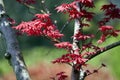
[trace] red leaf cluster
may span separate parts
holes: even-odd
[[[107,26],[102,26],[98,29],[106,36],[109,35],[115,36],[114,37],[118,36],[118,34],[120,31],[120,30],[116,30],[111,26],[105,25]]]
[[[65,75],[65,72],[64,72],[60,72],[56,74],[58,78],[58,80],[64,80],[69,76]]]
[[[20,3],[31,4],[35,4],[36,0],[15,0],[18,1]]]
[[[79,2],[86,7],[93,8],[94,6],[93,0],[75,0]]]
[[[105,25],[105,23],[110,21],[110,19],[116,19],[114,18],[119,19],[120,19],[120,8],[117,8],[116,5],[115,5],[111,3],[107,5],[103,5],[101,9],[101,10],[105,11],[105,16],[107,17],[103,18],[103,20],[98,23],[101,25]]]
[[[68,49],[72,49],[72,44],[68,42],[62,42],[54,44],[57,48],[61,48]]]
[[[102,6],[101,10],[108,11],[109,9],[113,9],[117,6],[111,3],[110,4],[104,5]]]
[[[13,28],[15,28],[17,30],[22,31],[20,32],[25,33],[30,36],[46,36],[53,39],[55,38],[58,39],[62,37],[63,35],[64,34],[60,34],[60,33],[56,28],[56,27],[52,22],[50,18],[50,15],[48,14],[36,14],[35,16],[37,17],[33,19],[35,20],[27,22],[23,22],[17,26]]]
[[[94,13],[92,12],[88,12],[85,10],[80,11],[83,13],[82,17],[86,18],[87,21],[90,21],[93,17]]]
[[[82,56],[78,54],[66,54],[64,55],[60,58],[58,58],[52,62],[55,63],[74,63],[82,65],[84,65],[87,60],[87,59],[82,58]]]
[[[56,8],[57,12],[69,13],[70,18],[77,18],[81,17],[82,13],[77,11],[76,7],[77,9],[76,4],[77,3],[73,2],[69,4],[65,4],[65,3],[57,7]]]
[[[49,77],[53,80],[64,80],[69,76],[65,75],[65,72],[60,72],[56,74],[56,77]]]
[[[118,34],[120,31],[120,30],[115,30],[112,26],[104,25],[106,26],[102,26],[98,29],[102,32],[102,35],[100,39],[99,41],[98,39],[98,43],[101,43],[105,41],[107,36],[114,36],[114,37],[118,36]]]
[[[92,35],[85,35],[80,32],[79,33],[73,36],[74,37],[78,40],[86,40],[90,38],[93,38],[95,36],[91,34]]]
[[[59,12],[68,13],[70,17],[70,19],[81,18],[86,18],[87,20],[91,20],[93,16],[93,13],[91,12],[87,12],[87,11],[83,9],[82,10],[83,6],[88,7],[92,7],[93,5],[92,1],[88,0],[75,0],[75,1],[69,4],[65,4],[65,3],[57,7],[56,8],[57,12]],[[77,10],[77,8],[76,1],[80,2],[80,3],[84,5],[82,6],[80,11]],[[85,4],[86,4],[86,5],[85,6]]]

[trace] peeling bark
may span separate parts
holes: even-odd
[[[74,65],[75,66],[77,66],[75,62],[72,68],[71,76],[71,80],[84,80],[85,76],[85,72],[82,68],[82,66],[79,71],[75,69]],[[72,49],[74,52],[74,54],[79,54],[78,49],[79,51],[79,42],[76,38],[75,36],[73,39],[73,44]],[[79,20],[80,19],[75,19],[74,31],[74,35],[78,34],[81,30],[81,26]],[[78,6],[77,10],[80,11],[80,7],[79,2],[76,2],[77,7]],[[80,66],[81,66],[81,65],[80,64]]]
[[[17,80],[31,80],[30,76],[29,75],[28,71],[25,64],[21,53],[19,47],[18,41],[17,41],[15,32],[11,27],[11,25],[7,18],[9,17],[7,15],[6,17],[5,10],[3,4],[3,0],[0,0],[0,30],[2,33],[5,39],[7,48],[6,51],[5,55],[6,59],[10,62],[9,63],[12,67],[16,75]]]
[[[77,65],[76,64],[75,62],[72,68],[71,79],[72,80],[79,80],[80,71],[77,70],[73,67]],[[72,49],[74,52],[74,54],[79,54],[77,50],[79,50],[79,45],[78,47],[79,42],[74,36],[73,40],[73,44]],[[76,19],[75,21],[74,30],[74,35],[78,34],[80,30],[80,27],[79,20]]]

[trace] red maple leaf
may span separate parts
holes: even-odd
[[[15,27],[14,26],[15,29],[20,31],[21,33],[25,33],[29,36],[46,36],[53,39],[58,39],[62,37],[64,35],[60,33],[56,28],[56,27],[52,22],[50,18],[50,15],[48,14],[36,14],[36,16],[35,14],[36,18],[34,18],[34,20],[26,22],[22,22],[22,23]]]

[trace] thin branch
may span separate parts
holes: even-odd
[[[24,3],[23,5],[27,7],[28,8],[35,10],[42,13],[47,13],[42,10],[40,10],[35,7]]]
[[[120,46],[120,41],[116,42],[115,42],[103,48],[105,49],[101,50],[98,50],[96,53],[96,54],[89,56],[85,57],[89,60],[88,61],[97,56],[104,52],[109,50],[118,46]]]
[[[43,7],[45,12],[49,14],[50,12],[50,11],[46,5],[45,2],[45,0],[42,0],[41,3]]]
[[[65,21],[67,22],[65,23],[60,31],[60,33],[62,33],[67,25],[69,24],[70,20],[67,20],[69,21]]]

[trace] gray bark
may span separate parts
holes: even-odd
[[[72,68],[71,79],[72,80],[79,80],[80,75],[79,77],[80,74],[80,71],[77,70],[73,67],[77,65],[76,64],[75,62]],[[73,40],[73,44],[72,49],[74,52],[74,54],[79,54],[77,50],[79,49],[79,45],[78,47],[79,42],[74,36]],[[74,30],[74,35],[78,34],[80,30],[80,25],[79,20],[76,19],[75,21]]]
[[[17,41],[15,32],[11,27],[11,25],[7,18],[9,17],[7,15],[6,17],[5,10],[3,3],[3,0],[0,0],[0,30],[3,35],[5,39],[7,48],[6,51],[5,56],[7,60],[8,60],[14,71],[16,75],[17,80],[31,80],[31,79],[30,77],[27,69],[22,56],[20,51],[18,41]]]
[[[72,72],[71,72],[71,80],[84,80],[85,77],[85,71],[82,69],[82,67],[80,68],[80,70],[76,70],[74,66],[76,66],[76,63],[74,63],[73,67],[72,67]],[[79,50],[79,41],[76,39],[76,37],[73,38],[73,45],[72,48],[74,52],[74,54],[79,54],[79,52],[77,50]],[[74,25],[74,35],[78,34],[81,31],[81,25],[80,26],[79,19],[75,19],[75,25]],[[80,6],[79,6],[79,2],[76,2],[76,4],[78,8],[77,9],[78,11],[80,11]],[[82,65],[81,66],[82,66]]]

